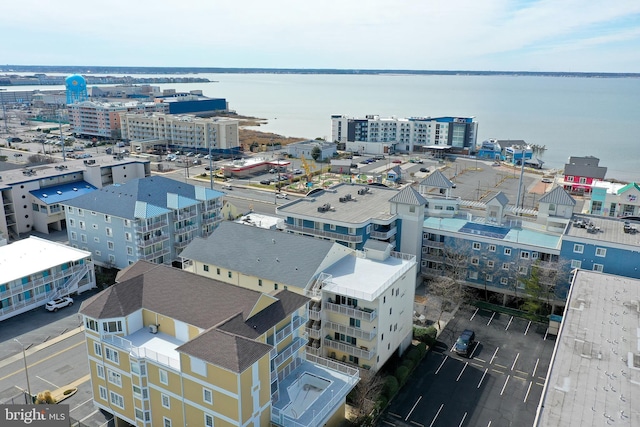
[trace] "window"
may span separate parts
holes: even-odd
[[[356,233],[356,229],[354,228],[348,228],[348,234],[351,235],[355,235]]]
[[[79,228],[83,230],[86,229],[86,226],[84,221],[79,221]]]
[[[411,213],[415,213],[415,206],[410,206],[409,208],[409,212]]]
[[[571,260],[571,268],[573,269],[577,268],[581,268],[581,261],[579,260]]]
[[[508,278],[503,278],[505,277],[501,278],[500,283],[503,285],[507,285],[508,283]]]
[[[81,234],[80,237],[81,242],[83,243],[87,243],[87,236],[85,234]]]
[[[232,278],[232,273],[230,270],[228,273],[228,278]]]
[[[593,266],[593,271],[602,272],[603,272],[604,267],[603,264],[598,264],[594,263]]]
[[[528,268],[525,266],[520,266],[518,269],[518,273],[522,275],[526,275],[528,271]]]
[[[99,364],[97,364],[96,367],[97,372],[97,376],[102,379],[106,378],[105,377],[104,366]]]
[[[111,237],[113,236],[113,233],[111,228],[107,227],[105,228],[106,236]]]
[[[263,279],[258,279],[258,286],[262,287],[261,286],[263,285],[262,280]]]
[[[481,248],[481,244],[478,242],[473,242],[472,246],[474,250],[480,250]]]
[[[111,333],[116,332],[121,332],[123,331],[122,326],[122,322],[120,321],[111,321],[107,322],[103,322],[103,331]]]
[[[128,246],[127,245],[126,251],[127,249],[127,255],[132,256],[133,256],[134,252],[132,247]]]
[[[131,225],[131,221],[127,219],[124,219],[124,226],[126,227],[130,227]]]
[[[69,213],[72,214],[74,213],[74,207],[69,206],[68,209],[67,207]]]
[[[335,231],[336,229],[336,225],[334,224],[329,224],[329,228],[331,231]]]
[[[278,290],[278,285],[276,282],[274,285],[274,290]]]
[[[110,223],[111,222],[111,218],[110,215],[106,215],[104,216],[105,220],[106,223]]]
[[[218,268],[216,269],[217,275],[218,275],[222,274],[220,272],[220,268]]]
[[[130,242],[131,240],[132,242],[132,237],[131,233],[127,232],[125,232],[125,240]]]
[[[205,427],[212,427],[214,426],[213,421],[213,416],[209,414],[204,414],[204,423]]]
[[[503,263],[502,265],[502,269],[505,270],[509,270],[509,264],[507,263]]]
[[[82,208],[81,210],[79,207],[78,211],[78,215],[80,216],[84,216],[84,212]]]
[[[94,342],[94,352],[97,356],[101,357],[102,355],[102,348],[100,343],[96,342]]]
[[[496,252],[496,246],[494,245],[489,245],[488,248],[489,252]]]
[[[510,256],[511,254],[511,250],[512,252],[511,248],[505,248],[504,251],[504,255]]]
[[[605,257],[606,255],[607,249],[603,248],[596,248],[596,250],[595,255],[599,257]]]
[[[520,254],[520,258],[523,259],[529,259],[530,257],[530,252],[526,251],[521,251]]]
[[[370,224],[366,226],[366,234],[370,234],[371,232],[371,226]]]
[[[171,419],[167,418],[168,417],[163,417],[163,427],[172,427],[172,424]]]
[[[159,372],[159,378],[161,383],[165,385],[168,385],[168,376],[167,371],[160,369]]]
[[[161,398],[162,406],[165,408],[170,409],[170,400],[169,396],[163,393],[161,394]]]
[[[107,244],[109,250],[114,250],[114,242],[110,241],[108,241]]]
[[[88,318],[87,318],[85,323],[85,327],[96,332],[98,332],[98,322],[92,319]]]
[[[105,387],[101,386],[99,386],[99,395],[101,400],[107,401],[107,390]]]
[[[70,234],[71,236],[71,240],[77,240],[77,233],[74,231],[73,230]]]
[[[110,392],[110,400],[113,405],[118,407],[122,409],[124,409],[124,400],[122,396],[116,393],[112,392]]]
[[[469,274],[469,279],[476,280],[478,277],[478,272],[476,271],[470,271]]]
[[[119,387],[123,386],[122,385],[122,379],[120,374],[110,369],[107,369],[108,375],[108,381],[113,384]]]
[[[485,279],[486,282],[492,282],[493,280],[493,275],[491,274],[486,274]]]
[[[487,263],[487,267],[492,268],[493,268],[495,263],[494,262],[493,260],[488,260]]]
[[[203,269],[205,272],[209,272],[209,266],[207,265],[203,265]]]
[[[473,265],[477,265],[475,266],[479,265],[479,258],[477,257],[472,257],[471,260],[471,264]]]
[[[95,211],[91,211],[91,215],[94,216],[96,216],[96,212]]]
[[[359,328],[361,327],[361,323],[360,319],[350,318],[350,326],[352,327]]]
[[[574,244],[573,251],[575,253],[583,253],[584,249],[584,245],[578,244]]]
[[[566,179],[567,182],[573,182],[574,180],[574,176],[567,176]]]
[[[108,347],[105,347],[105,358],[110,361],[116,364],[119,364],[119,352]]]
[[[206,403],[213,404],[213,399],[212,390],[205,388],[203,388],[203,401]]]
[[[69,226],[71,227],[75,227],[75,220],[71,218],[70,220],[69,218]]]

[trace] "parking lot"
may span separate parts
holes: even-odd
[[[507,315],[468,307],[460,310],[439,336],[437,344],[416,369],[408,382],[391,403],[379,425],[384,426],[488,426],[492,427],[532,425],[534,420],[556,338],[547,334],[547,326]],[[469,358],[459,356],[452,351],[457,338],[465,328],[475,331],[476,343],[471,350]]]

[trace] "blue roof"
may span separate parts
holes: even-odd
[[[68,183],[39,189],[30,191],[30,194],[46,204],[52,204],[59,203],[85,195],[98,189],[85,181],[80,181],[78,182]]]

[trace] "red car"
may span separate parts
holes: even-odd
[[[402,162],[402,160],[396,159],[397,160],[393,160],[392,163],[401,164]]]

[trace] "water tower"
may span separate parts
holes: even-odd
[[[67,105],[85,101],[88,99],[87,92],[86,81],[84,77],[80,75],[70,75],[65,79],[66,93],[66,99]]]

